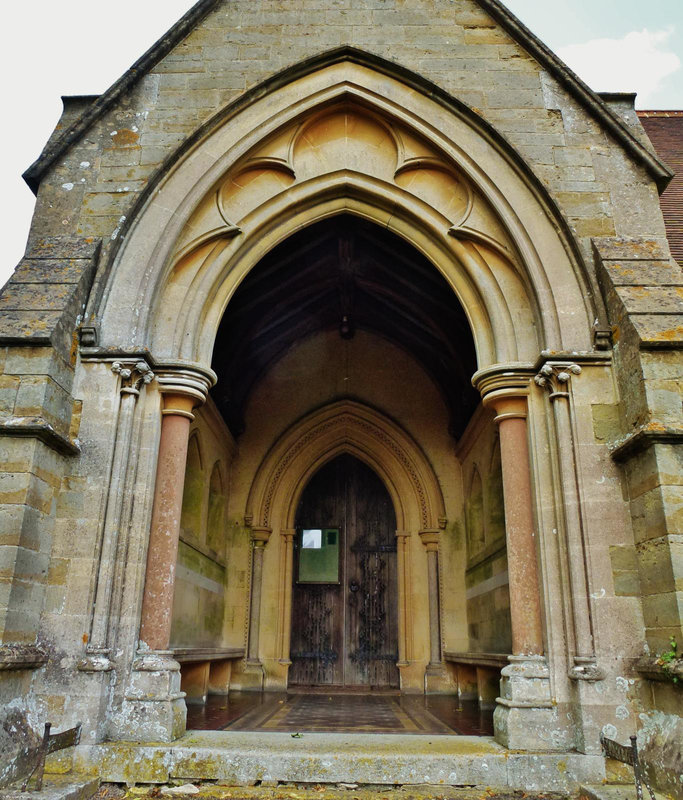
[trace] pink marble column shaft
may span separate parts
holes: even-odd
[[[503,482],[511,615],[513,655],[543,655],[543,639],[533,510],[527,428],[527,402],[525,396],[502,394],[487,399],[487,403],[494,407],[499,428]]]
[[[155,489],[141,618],[140,642],[153,650],[167,650],[170,641],[175,576],[190,424],[193,418],[192,409],[197,400],[190,396],[170,393],[164,395],[164,404]]]

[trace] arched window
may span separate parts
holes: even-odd
[[[481,477],[476,466],[474,466],[469,495],[467,499],[467,523],[468,555],[470,556],[483,549],[485,542],[483,495],[483,487]]]
[[[213,467],[210,479],[208,509],[206,542],[209,549],[222,557],[225,549],[225,513],[226,499],[223,479],[219,462],[216,462]]]
[[[487,537],[491,542],[505,538],[505,521],[502,468],[501,462],[500,443],[496,437],[489,474],[487,500],[487,514],[488,518]]]
[[[200,444],[198,432],[194,432],[191,436],[188,445],[188,450],[181,516],[181,530],[184,537],[201,543],[203,539],[202,532],[202,524],[204,493],[204,480]]]

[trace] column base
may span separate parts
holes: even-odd
[[[496,699],[497,706],[494,712],[494,738],[501,744],[510,749],[532,751],[561,751],[567,748],[566,734],[559,724],[558,713],[551,700],[549,671],[545,658],[541,656],[510,656],[508,665],[501,670],[501,696]]]
[[[94,648],[90,649],[86,649],[86,655],[77,666],[77,669],[82,672],[107,672],[113,670],[113,664],[110,658],[110,652],[109,648]]]
[[[449,694],[455,692],[455,687],[453,683],[452,678],[445,664],[441,662],[430,662],[425,669],[424,678],[424,690],[425,694]]]
[[[259,660],[250,660],[238,662],[233,668],[231,677],[230,688],[236,691],[263,691],[265,683],[266,671],[263,663]],[[286,682],[284,689],[286,692]]]
[[[180,690],[180,667],[169,651],[148,651],[139,653],[133,665],[130,681],[121,709],[117,723],[118,738],[125,741],[158,742],[171,742],[183,735],[186,729],[186,714],[185,693]]]
[[[424,662],[408,661],[398,661],[397,666],[399,671],[400,681],[400,689],[402,693],[406,693],[423,694],[425,690],[425,669]]]
[[[592,682],[603,680],[605,677],[605,672],[596,662],[594,658],[586,658],[576,657],[574,660],[574,666],[569,669],[569,677],[574,680],[578,680]]]

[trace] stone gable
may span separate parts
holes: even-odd
[[[163,162],[177,151],[189,137],[239,97],[268,79],[325,51],[347,45],[399,64],[424,77],[484,118],[517,151],[558,205],[589,259],[591,236],[628,235],[665,236],[660,217],[656,212],[657,191],[653,181],[577,100],[474,0],[430,0],[426,2],[307,0],[273,2],[246,0],[242,2],[221,2],[126,94],[60,158],[41,185],[33,235],[69,234],[104,238],[106,251],[121,236],[136,200]],[[625,182],[629,188],[628,203],[619,196]]]

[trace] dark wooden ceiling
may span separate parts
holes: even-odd
[[[243,431],[244,410],[251,391],[259,377],[297,341],[320,331],[337,329],[342,337],[352,337],[356,330],[364,330],[382,336],[409,352],[425,369],[440,388],[451,412],[451,434],[460,435],[479,400],[469,380],[477,367],[473,339],[465,313],[452,290],[431,263],[400,237],[374,224],[345,214],[300,230],[267,254],[238,288],[220,324],[213,353],[213,367],[219,379],[212,395],[235,437]]]

